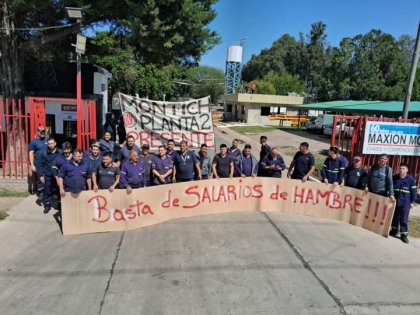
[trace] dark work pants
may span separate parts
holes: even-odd
[[[57,192],[58,188],[55,176],[51,175],[45,175],[44,177],[45,181],[44,185],[43,202],[44,205],[51,205],[52,194],[57,194]]]
[[[36,189],[36,195],[42,199],[42,195],[44,190],[44,185],[40,180],[40,178],[42,174],[38,173],[39,172],[34,172],[33,175],[35,177]],[[39,169],[40,167],[35,165],[36,169]]]
[[[409,205],[401,206],[396,206],[391,226],[393,230],[397,230],[398,232],[398,228],[399,226],[400,233],[403,234],[407,234],[408,232],[408,219],[410,211],[410,203]]]
[[[192,177],[191,179],[186,179],[176,178],[176,181],[179,182],[186,182],[193,181]]]

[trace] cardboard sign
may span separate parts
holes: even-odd
[[[124,124],[127,134],[134,136],[137,145],[148,144],[153,149],[157,149],[160,145],[164,144],[171,139],[175,141],[177,147],[181,141],[187,141],[190,148],[200,148],[201,144],[205,143],[210,148],[214,148],[214,133],[211,112],[209,102],[209,97],[183,102],[167,102],[155,101],[134,97],[120,93],[120,104],[123,115]]]
[[[179,218],[221,213],[247,211],[284,212],[337,220],[359,226],[384,236],[388,234],[394,210],[394,205],[388,198],[347,187],[341,187],[312,182],[303,183],[297,180],[258,177],[254,178],[215,179],[172,184],[135,189],[131,194],[127,194],[126,190],[116,190],[112,193],[107,190],[102,190],[97,192],[87,191],[77,194],[66,193],[62,200],[62,217],[63,231],[64,235],[112,231],[124,231],[152,225]]]

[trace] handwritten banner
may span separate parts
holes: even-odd
[[[297,180],[268,178],[235,178],[233,179],[216,179],[173,184],[136,189],[131,194],[127,194],[126,190],[116,190],[112,193],[106,190],[97,191],[87,191],[77,194],[66,193],[62,200],[62,215],[63,231],[64,235],[112,231],[124,231],[152,225],[174,219],[188,217],[221,213],[246,211],[281,212],[332,219],[352,224],[387,237],[394,211],[394,207],[388,198],[347,187],[339,187],[312,182],[303,183]]]
[[[211,111],[209,103],[209,97],[182,102],[165,102],[149,100],[130,96],[120,93],[120,103],[127,135],[133,135],[138,145],[149,144],[152,149],[157,149],[159,145],[166,144],[167,140],[174,139],[176,146],[182,141],[187,141],[191,148],[198,148],[205,142],[209,148],[214,148],[214,135]]]

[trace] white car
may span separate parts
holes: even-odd
[[[347,121],[349,122],[338,122],[336,123],[335,132],[335,137],[339,137],[338,136],[340,132],[344,138],[348,138],[352,137],[354,129],[354,126],[355,122],[351,121]],[[331,124],[324,126],[324,135],[332,136],[333,132],[333,126],[334,125]]]

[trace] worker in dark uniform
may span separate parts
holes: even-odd
[[[188,150],[187,141],[180,141],[180,151],[175,153],[173,161],[174,165],[172,177],[174,183],[177,182],[183,182],[190,181],[194,180],[194,167],[196,170],[196,174],[201,181],[201,173],[200,164],[193,152]]]
[[[367,175],[368,175],[366,170],[361,163],[361,157],[359,156],[354,156],[353,159],[352,165],[350,165],[346,168],[342,185],[344,185],[348,187],[351,187],[364,190],[367,185]]]
[[[130,154],[132,150],[135,150],[138,154],[138,156],[141,152],[137,145],[135,143],[135,139],[133,136],[129,135],[126,140],[126,145],[121,148],[118,154],[116,166],[117,166],[121,167],[123,163],[129,160],[130,158]]]
[[[260,138],[260,142],[261,146],[259,160],[259,167],[258,176],[262,177],[267,176],[265,169],[261,164],[263,160],[265,157],[266,156],[271,153],[271,149],[269,145],[267,143],[267,137],[265,136],[261,136]]]
[[[239,148],[238,147],[238,139],[234,139],[232,142],[232,146],[230,147],[228,151],[228,155],[229,155],[234,159],[235,159],[242,154]]]
[[[234,161],[233,157],[228,155],[227,150],[227,145],[225,144],[221,144],[220,147],[220,152],[214,156],[212,163],[212,169],[213,177],[217,179],[222,178],[233,178],[234,172]]]
[[[321,173],[322,181],[327,184],[335,184],[333,185],[341,184],[344,176],[345,168],[344,163],[342,159],[338,157],[338,147],[330,147],[328,151],[328,156],[325,161],[321,169]]]
[[[286,167],[286,165],[283,158],[278,152],[277,148],[271,148],[271,153],[266,156],[263,160],[261,164],[265,171],[265,176],[270,177],[281,178],[282,176],[282,172]]]
[[[102,155],[101,155],[99,142],[95,142],[91,144],[90,154],[85,155],[82,162],[88,164],[90,169],[91,173],[95,171],[102,161]]]
[[[391,167],[387,165],[388,161],[388,157],[386,154],[382,154],[379,158],[378,163],[370,168],[368,175],[368,184],[365,189],[365,193],[369,191],[376,194],[388,197],[394,202],[395,201],[393,185],[393,179],[392,174],[393,172]]]
[[[43,203],[44,207],[44,213],[47,214],[51,208],[51,202],[53,194],[57,194],[58,187],[56,179],[54,175],[54,167],[56,159],[61,156],[61,150],[57,149],[57,145],[55,139],[49,138],[47,143],[48,147],[41,155],[41,161],[39,169],[40,176],[40,180],[44,185]]]
[[[120,144],[112,140],[112,135],[110,131],[106,131],[103,137],[104,138],[99,141],[100,149],[101,153],[105,153],[107,152],[111,153],[111,156],[114,162],[117,158],[117,155],[120,149]]]
[[[415,180],[412,176],[408,174],[408,165],[402,163],[399,168],[399,173],[393,176],[393,185],[395,196],[396,202],[396,206],[391,226],[391,230],[389,234],[394,237],[396,236],[399,230],[401,239],[404,243],[408,243],[408,221],[410,210],[414,205],[417,197],[417,186]]]
[[[63,198],[65,196],[65,192],[78,193],[87,189],[90,190],[91,188],[91,172],[88,164],[82,162],[82,153],[79,149],[75,149],[72,155],[72,159],[67,163],[66,163],[60,168],[58,176],[58,185],[60,190],[60,194]]]
[[[32,172],[35,179],[35,190],[37,197],[37,204],[41,205],[43,198],[44,186],[40,179],[41,174],[36,170],[40,167],[41,159],[41,155],[43,151],[47,148],[47,144],[48,138],[46,135],[46,128],[40,125],[37,129],[38,133],[36,138],[32,140],[29,144],[29,160]]]
[[[171,139],[167,141],[167,147],[166,145],[167,151],[167,153],[166,153],[172,160],[173,162],[176,153],[174,149],[175,148],[175,144],[174,140]]]
[[[139,159],[144,165],[145,169],[146,183],[146,187],[152,186],[151,185],[153,181],[152,166],[154,155],[149,153],[150,147],[148,144],[143,144],[142,147],[142,151],[139,157]]]
[[[132,189],[146,187],[147,180],[145,174],[145,167],[143,162],[139,161],[139,155],[136,149],[132,149],[134,150],[130,151],[129,160],[123,163],[120,174],[120,187],[126,189],[128,194],[132,193]]]
[[[208,149],[207,145],[204,143],[202,143],[199,151],[196,155],[198,162],[199,160],[200,166],[202,179],[207,179],[211,178],[212,158],[208,153]],[[199,178],[196,175],[197,179]]]
[[[120,171],[118,167],[113,167],[112,156],[112,152],[105,152],[102,156],[102,162],[95,170],[92,174],[93,189],[96,193],[99,189],[108,189],[111,193],[118,186],[120,179]]]
[[[313,155],[309,151],[309,145],[307,142],[303,142],[300,144],[299,151],[295,155],[290,165],[287,176],[293,179],[299,179],[304,182],[308,180],[310,176],[315,170],[315,159]]]
[[[244,147],[243,151],[234,161],[235,173],[236,173],[238,177],[253,177],[253,178],[257,176],[259,167],[257,158],[251,153],[251,145],[247,144]]]
[[[52,168],[53,168],[53,173],[56,178],[58,184],[58,175],[59,171],[63,165],[69,162],[72,158],[72,146],[70,142],[64,142],[61,147],[62,154],[56,157],[56,159]]]
[[[152,170],[154,177],[153,184],[156,185],[166,184],[171,183],[172,176],[173,170],[173,162],[171,158],[166,154],[167,150],[165,146],[161,145],[158,149],[158,156],[154,157],[152,165]]]

